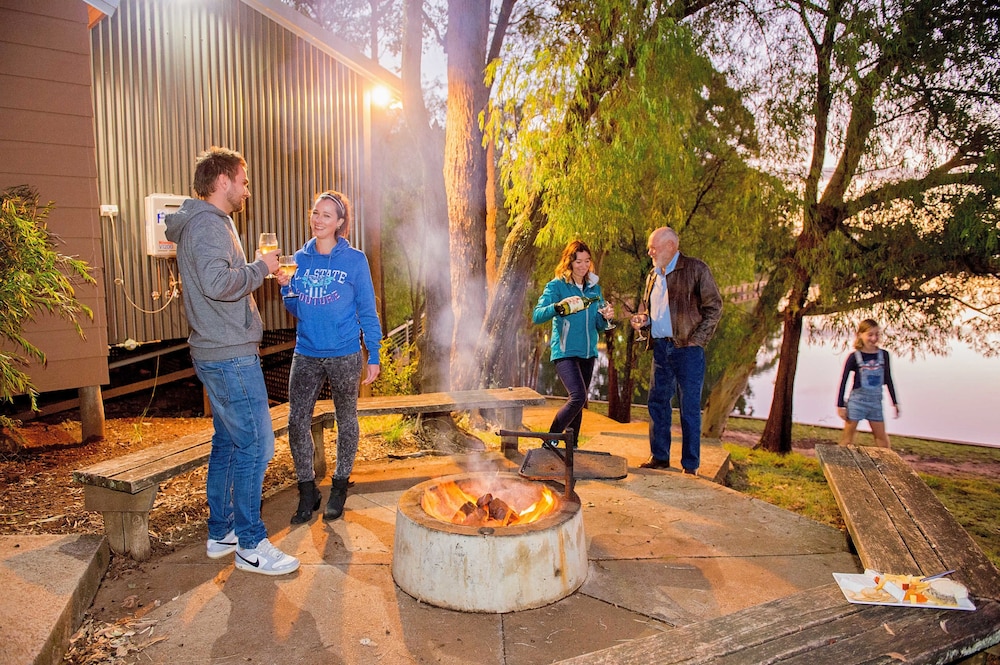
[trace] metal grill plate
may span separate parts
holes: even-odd
[[[627,458],[602,452],[577,449],[573,453],[574,479],[622,479],[628,476]],[[565,478],[565,464],[556,452],[544,447],[528,451],[519,471],[520,475],[531,480],[560,480]]]

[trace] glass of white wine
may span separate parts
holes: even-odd
[[[279,257],[279,264],[278,271],[287,276],[291,280],[297,269],[297,263],[294,255],[283,255]],[[284,297],[290,298],[294,298],[298,297],[291,286],[291,281],[289,281],[289,292]]]
[[[264,232],[259,235],[258,242],[258,249],[262,255],[263,254],[277,251],[278,247],[278,243],[276,233],[270,232]],[[273,278],[273,275],[269,274],[268,273],[267,278]]]
[[[290,278],[293,277],[297,269],[297,263],[294,255],[283,255],[279,257],[279,271],[286,275]]]

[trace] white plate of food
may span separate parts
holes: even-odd
[[[850,603],[963,610],[976,610],[975,606],[970,599],[967,588],[960,583],[950,579],[942,578],[925,581],[919,576],[880,573],[867,568],[863,574],[833,573],[835,579],[847,599]]]

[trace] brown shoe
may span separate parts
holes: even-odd
[[[684,468],[683,470],[683,474],[688,475],[697,475],[697,469],[693,470],[688,469]]]
[[[660,460],[653,457],[650,457],[647,461],[640,464],[640,468],[651,469],[670,469],[670,464],[669,460]]]

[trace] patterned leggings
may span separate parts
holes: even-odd
[[[335,409],[337,430],[337,446],[335,478],[345,480],[350,476],[358,449],[359,433],[357,410],[358,391],[363,359],[360,351],[350,356],[318,358],[294,354],[289,377],[289,390],[290,408],[288,426],[289,442],[298,482],[307,482],[315,479],[314,461],[315,447],[311,434],[312,417],[318,396],[325,380],[329,380]]]

